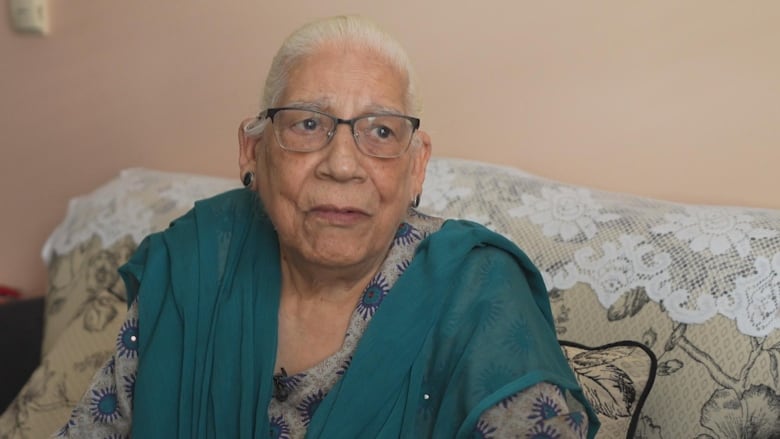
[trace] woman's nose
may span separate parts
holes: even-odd
[[[355,136],[354,138],[350,124],[337,124],[334,129],[334,133],[329,143],[325,149],[326,154],[319,171],[328,176],[337,180],[348,180],[360,177],[362,174],[360,163],[360,155],[362,154],[358,149]]]

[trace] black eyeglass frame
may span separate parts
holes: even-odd
[[[274,117],[279,111],[286,110],[308,111],[314,113],[324,116],[334,121],[334,127],[332,131],[328,133],[327,141],[320,148],[305,151],[290,149],[283,145],[276,130],[274,128],[274,134],[280,147],[288,151],[305,153],[318,151],[326,147],[334,137],[337,126],[341,124],[346,124],[350,126],[351,133],[357,147],[362,153],[372,157],[383,158],[397,158],[407,151],[414,136],[415,131],[419,129],[421,123],[420,119],[412,116],[392,113],[371,113],[362,115],[349,119],[343,119],[321,111],[306,108],[294,107],[278,107],[274,108],[269,108],[261,112],[257,117],[260,119],[267,118],[274,122]],[[398,154],[389,156],[379,156],[367,153],[360,145],[358,138],[359,137],[355,130],[355,125],[357,121],[368,118],[386,116],[399,117],[408,120],[412,125],[412,131],[408,143]]]

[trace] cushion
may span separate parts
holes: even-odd
[[[639,424],[641,410],[653,384],[656,372],[657,360],[651,350],[642,344],[631,340],[617,342],[597,347],[589,347],[576,343],[562,340],[560,344],[569,363],[588,400],[596,412],[601,422],[599,436],[610,438],[633,438]]]

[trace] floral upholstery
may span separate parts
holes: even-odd
[[[485,224],[517,242],[541,270],[549,289],[559,337],[592,346],[628,339],[638,341],[652,349],[658,359],[657,377],[644,407],[635,436],[643,438],[780,438],[780,330],[780,211],[774,210],[677,204],[628,195],[603,192],[542,179],[508,168],[455,160],[436,160],[430,164],[421,208],[437,215],[469,218]]]
[[[656,375],[657,361],[652,351],[641,343],[628,340],[597,347],[590,347],[567,341],[561,341],[564,352],[585,394],[597,413],[601,422],[598,436],[608,438],[635,438],[637,428],[641,421],[641,410],[651,389]]]
[[[451,159],[434,159],[430,162],[420,210],[438,216],[468,218],[482,223],[516,241],[539,267],[548,286],[559,338],[576,342],[563,348],[606,426],[599,437],[622,437],[628,431],[640,438],[780,438],[780,372],[780,211],[756,209],[684,205],[598,191],[542,179],[510,168]],[[42,364],[9,409],[0,418],[0,438],[41,438],[61,427],[95,371],[113,349],[125,309],[123,288],[115,271],[147,233],[164,228],[170,220],[184,213],[194,201],[239,185],[237,181],[200,176],[131,169],[88,195],[71,200],[67,217],[47,241],[43,254],[50,270]],[[642,343],[657,356],[657,372],[653,378],[655,358],[624,339]],[[589,351],[582,346],[607,345]]]

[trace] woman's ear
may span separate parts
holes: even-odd
[[[418,136],[417,145],[413,146],[417,151],[413,151],[412,164],[412,174],[415,193],[411,195],[415,196],[421,193],[425,177],[427,165],[432,151],[432,145],[430,136],[425,131],[417,131],[415,135]]]
[[[244,177],[247,172],[255,172],[257,163],[256,150],[256,146],[262,137],[263,136],[252,135],[248,135],[245,129],[248,124],[257,122],[257,118],[248,118],[241,122],[238,128],[239,156],[238,165],[239,163],[239,179],[243,180]]]

